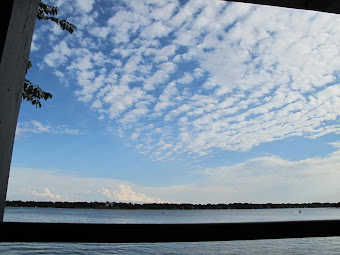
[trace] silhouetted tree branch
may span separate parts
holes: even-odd
[[[71,23],[65,20],[60,19],[53,16],[59,14],[58,13],[58,8],[44,3],[40,0],[37,17],[38,20],[50,20],[60,26],[62,29],[68,31],[71,35],[77,27]],[[27,79],[25,79],[24,83],[24,87],[22,97],[23,100],[30,102],[37,107],[41,108],[41,99],[47,100],[48,99],[52,99],[52,94],[44,91],[37,85],[33,84],[32,82]],[[31,60],[27,62],[26,73],[32,66]],[[52,16],[46,16],[51,14]]]

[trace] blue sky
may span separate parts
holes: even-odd
[[[33,66],[28,75],[30,80],[52,94],[54,99],[44,102],[40,110],[26,102],[22,103],[17,129],[12,162],[8,199],[34,200],[164,202],[217,203],[248,202],[339,202],[340,192],[340,144],[339,138],[340,90],[339,78],[340,64],[340,20],[339,15],[299,10],[217,1],[161,1],[57,0],[49,3],[59,7],[59,17],[65,18],[79,27],[71,36],[51,22],[37,21],[30,56]]]

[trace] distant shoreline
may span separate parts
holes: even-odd
[[[162,204],[158,203],[146,203],[142,204],[134,203],[112,202],[59,202],[27,201],[6,201],[6,207],[30,207],[53,208],[70,208],[93,209],[144,209],[167,210],[194,210],[201,209],[199,210],[214,209],[218,210],[223,209],[264,209],[287,208],[340,208],[340,202],[336,203],[321,203],[317,202],[313,203],[268,203],[264,204],[242,203],[220,204],[200,204],[180,203],[182,204],[166,203]]]

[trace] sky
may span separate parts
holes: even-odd
[[[73,23],[78,28],[72,35],[50,22],[37,20],[31,48],[30,59],[33,65],[27,76],[30,81],[53,94],[53,99],[42,103],[42,109],[36,108],[27,102],[22,102],[15,139],[7,199],[30,201],[107,201],[145,203],[233,203],[237,202],[262,203],[340,202],[340,74],[340,16],[334,14],[211,0],[118,0],[58,0],[46,2],[59,8],[58,16]]]

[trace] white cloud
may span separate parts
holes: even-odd
[[[115,118],[117,117],[123,112],[140,100],[146,97],[146,93],[142,90],[138,88],[136,88],[130,89],[129,86],[125,85],[120,85],[118,86],[112,86],[109,88],[109,92],[107,93],[103,99],[104,102],[110,105],[109,110],[108,108],[110,118]]]
[[[30,50],[33,52],[34,51],[38,51],[40,48],[39,44],[38,46],[34,41],[32,41]]]
[[[182,105],[176,109],[175,109],[171,111],[166,115],[164,119],[167,121],[171,120],[175,117],[181,114],[181,113],[185,113],[190,111],[191,107],[189,105],[185,104],[183,105]]]
[[[270,155],[254,158],[238,163],[218,167],[210,168],[192,173],[192,178],[188,184],[178,179],[179,184],[164,186],[154,186],[137,185],[130,182],[115,179],[82,177],[77,174],[73,174],[68,171],[22,168],[12,167],[11,172],[8,193],[8,200],[44,200],[85,201],[120,201],[124,202],[161,203],[171,201],[195,203],[227,203],[240,202],[263,203],[274,202],[278,203],[295,202],[338,202],[340,193],[339,183],[340,179],[340,160],[339,141],[331,144],[336,150],[332,153],[321,157],[314,157],[293,161]],[[163,147],[172,146],[163,143]]]
[[[33,190],[24,190],[24,192],[29,194],[33,195],[35,201],[36,200],[41,201],[41,200],[46,201],[64,201],[64,199],[62,197],[57,194],[55,195],[51,193],[49,189],[45,187],[42,192],[40,192]]]
[[[171,73],[172,73],[176,70],[176,66],[174,63],[168,62],[166,62],[161,64],[156,72],[149,78],[145,81],[144,86],[143,88],[147,91],[151,91],[155,89],[155,85],[161,84],[165,82],[169,79]]]
[[[80,9],[86,12],[90,12],[92,10],[94,2],[96,1],[94,0],[77,0],[76,3]]]
[[[12,167],[10,179],[7,199],[12,200],[24,200],[29,201],[33,200],[65,201],[107,201],[109,198],[111,201],[124,202],[155,203],[165,203],[165,200],[158,198],[154,194],[153,188],[140,186],[122,180],[99,178],[91,178],[81,177],[75,174],[66,173],[59,170],[47,170],[27,168],[18,168]],[[153,195],[148,195],[149,192]]]
[[[94,35],[94,36],[102,38],[106,38],[109,33],[109,28],[107,27],[91,27],[93,28],[89,29],[90,34]]]
[[[84,28],[80,27],[78,36],[67,37],[58,44],[44,58],[46,65],[66,69],[70,78],[77,81],[78,87],[75,94],[78,99],[89,103],[101,118],[115,119],[117,126],[123,123],[122,132],[131,138],[136,128],[154,122],[161,129],[167,130],[167,135],[145,131],[132,141],[137,144],[144,144],[147,140],[151,154],[157,150],[157,143],[161,136],[170,147],[159,154],[158,158],[175,153],[185,153],[206,156],[216,150],[231,151],[247,151],[260,144],[295,136],[314,138],[330,133],[340,133],[339,125],[334,122],[338,120],[340,105],[339,83],[340,59],[338,43],[340,39],[339,17],[331,14],[217,1],[210,2],[193,0],[181,5],[176,1],[149,4],[143,1],[127,1],[113,6],[114,12],[104,11],[107,15],[91,14],[88,29],[94,36],[89,38],[94,48],[82,48],[85,41]],[[84,15],[94,7],[93,1],[76,2],[83,6],[79,9]],[[107,17],[98,24],[99,17]]]
[[[141,36],[146,39],[153,39],[157,37],[161,37],[165,36],[171,31],[170,28],[165,25],[161,22],[157,22],[147,27],[141,32]]]
[[[191,74],[187,73],[183,76],[183,77],[177,80],[179,83],[183,84],[187,84],[192,82],[193,80],[193,78]]]
[[[166,203],[167,201],[162,200],[158,198],[152,198],[147,196],[147,195],[140,193],[138,193],[132,190],[131,187],[123,184],[118,184],[116,190],[111,191],[108,189],[102,188],[98,191],[112,201],[128,202],[151,203]]]
[[[292,201],[296,202],[311,201],[335,201],[340,192],[340,190],[337,184],[340,180],[340,171],[338,170],[340,165],[340,155],[339,150],[325,157],[308,158],[303,160],[293,161],[286,160],[276,156],[267,156],[258,158],[254,158],[244,162],[232,165],[206,169],[202,174],[208,177],[210,185],[233,187],[236,190],[248,195],[248,201],[278,201],[287,202]],[[337,142],[333,147],[339,146]]]
[[[84,133],[77,129],[71,129],[66,126],[67,125],[62,125],[52,126],[51,124],[47,124],[39,123],[41,122],[34,120],[30,120],[32,121],[19,122],[16,128],[16,138],[24,136],[24,134],[31,133],[37,133],[35,134],[44,133],[60,134],[79,135],[83,135]]]
[[[147,48],[143,54],[146,56],[153,56],[153,60],[157,63],[160,62],[167,62],[169,59],[170,58],[175,55],[177,48],[177,46],[175,45],[168,45],[158,49],[156,48]]]
[[[67,60],[67,58],[71,56],[72,55],[72,51],[68,46],[66,41],[61,41],[60,43],[53,47],[53,52],[48,53],[44,58],[45,63],[49,66],[55,68],[62,64],[65,64]]]
[[[68,87],[69,86],[69,82],[66,78],[64,74],[65,73],[60,72],[59,70],[55,70],[54,73],[59,79],[61,83],[63,83],[65,87]]]
[[[150,17],[156,20],[162,20],[166,21],[170,19],[173,14],[174,10],[178,7],[178,2],[174,1],[172,2],[170,2],[158,8],[153,9],[151,13],[150,12]]]
[[[193,75],[195,78],[199,78],[200,77],[204,74],[204,70],[201,68],[195,68],[194,71]]]
[[[18,123],[16,130],[16,136],[21,136],[25,133],[41,133],[48,132],[51,130],[51,126],[49,125],[44,125],[41,123],[35,120],[33,120],[31,121],[22,123]]]
[[[135,133],[132,134],[131,137],[132,140],[136,140],[139,136],[139,134],[135,132]]]
[[[155,106],[155,111],[158,112],[163,110],[174,104],[174,103],[172,100],[173,97],[177,95],[178,91],[177,90],[176,85],[173,81],[172,83],[169,83],[165,88],[162,95],[159,98],[159,100]]]
[[[127,113],[126,113],[124,117],[120,119],[120,122],[124,124],[132,122],[136,122],[138,119],[147,114],[149,110],[145,107],[141,108],[137,108],[132,110]]]
[[[65,78],[64,74],[61,72],[57,70],[55,70],[54,74],[60,78],[62,79]]]

